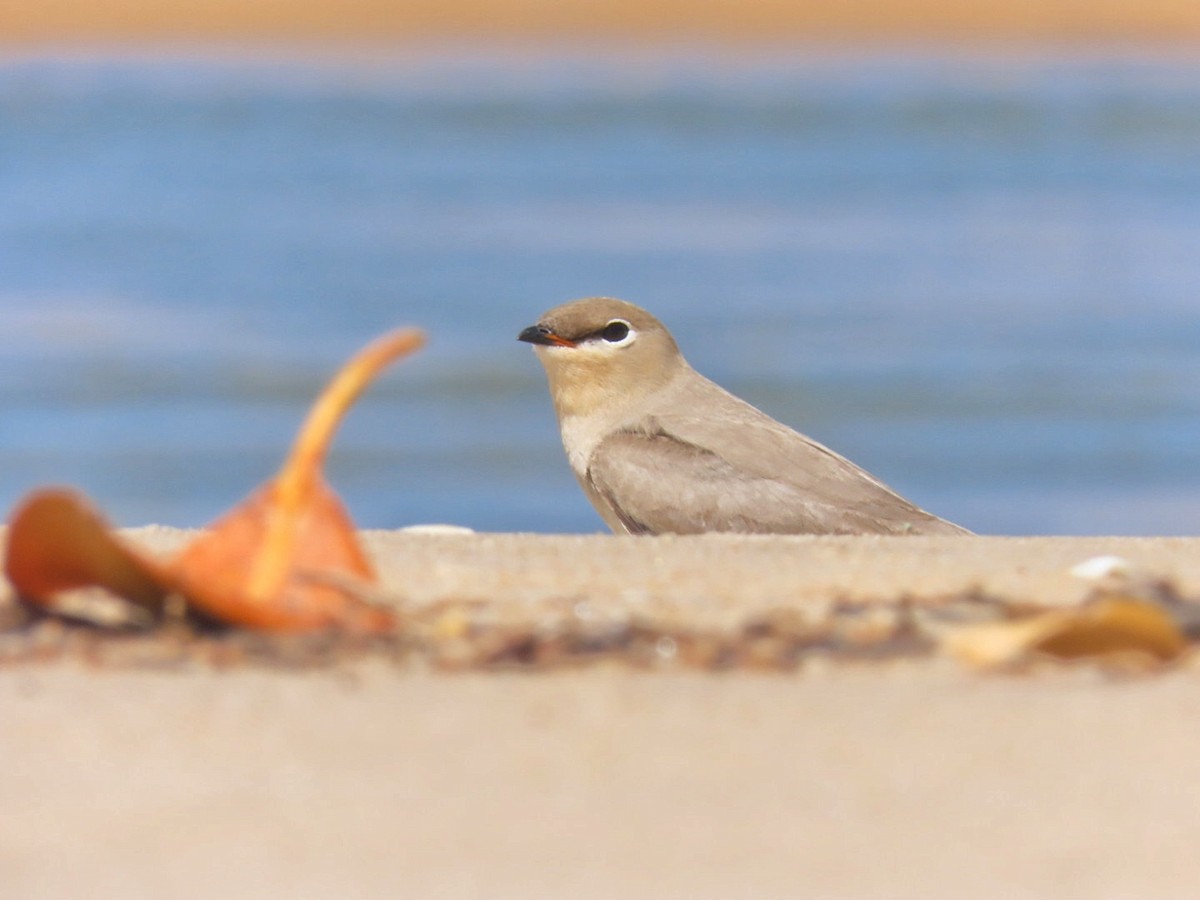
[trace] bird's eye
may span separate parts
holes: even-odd
[[[618,343],[624,340],[630,334],[630,327],[628,323],[622,320],[618,319],[609,322],[603,330],[602,335],[605,341],[612,343]]]

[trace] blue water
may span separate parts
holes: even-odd
[[[0,506],[41,482],[78,484],[120,523],[204,524],[274,470],[310,399],[336,364],[373,335],[401,323],[428,329],[429,349],[382,380],[347,419],[332,458],[330,477],[364,527],[447,520],[487,530],[594,531],[603,528],[568,473],[539,365],[514,335],[552,304],[595,293],[625,297],[653,310],[671,327],[693,365],[780,418],[840,450],[928,508],[979,531],[1006,533],[1194,533],[1200,531],[1200,63],[1145,57],[814,55],[798,51],[761,60],[565,53],[528,59],[468,54],[314,63],[155,58],[0,61]]]

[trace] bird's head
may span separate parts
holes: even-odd
[[[612,298],[586,298],[555,307],[518,335],[518,339],[532,344],[546,370],[552,395],[559,416],[586,415],[635,400],[662,387],[686,364],[669,332],[652,314],[630,303]]]

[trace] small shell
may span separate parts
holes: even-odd
[[[1074,577],[1087,580],[1099,580],[1104,578],[1126,576],[1130,574],[1132,567],[1128,560],[1114,555],[1100,555],[1085,560],[1071,567],[1067,572]]]
[[[446,536],[475,534],[474,530],[468,527],[449,524],[415,524],[398,529],[401,533],[412,534]]]

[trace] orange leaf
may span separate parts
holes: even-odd
[[[377,633],[392,630],[392,615],[349,595],[342,583],[347,576],[365,583],[374,582],[375,574],[357,542],[353,525],[336,495],[321,482],[308,489],[304,503],[287,512],[289,543],[270,556],[264,539],[282,517],[276,482],[262,487],[185,548],[171,566],[172,575],[195,608],[219,621],[261,630],[285,632],[312,631],[335,626],[353,632]]]
[[[331,581],[348,577],[370,583],[375,576],[357,540],[354,526],[335,494],[325,485],[320,470],[337,425],[351,404],[386,364],[421,347],[423,337],[419,331],[407,329],[390,333],[364,348],[338,373],[315,403],[278,475],[186,547],[170,569],[194,607],[222,621],[270,631],[310,631],[330,627],[369,633],[387,632],[395,625],[392,614],[366,603]]]
[[[1162,661],[1173,659],[1185,651],[1187,642],[1176,623],[1162,607],[1149,601],[1126,597],[1107,597],[1085,605],[1062,627],[1044,636],[1034,647],[1038,651],[1062,658],[1092,657],[1127,652],[1141,652]]]
[[[148,609],[160,612],[167,594],[180,592],[192,608],[220,622],[271,631],[296,632],[333,628],[360,633],[382,633],[395,628],[393,614],[363,601],[353,585],[372,583],[376,577],[359,543],[352,521],[320,472],[336,427],[351,404],[385,365],[423,345],[422,333],[408,328],[386,335],[361,350],[333,379],[314,405],[278,475],[215,523],[208,532],[193,540],[170,565],[163,565],[138,553],[119,539],[80,494],[59,489],[34,492],[12,516],[5,555],[5,572],[21,597],[45,607],[53,604],[54,596],[75,588],[100,586]]]
[[[1120,654],[1138,654],[1163,662],[1175,659],[1187,649],[1186,639],[1167,611],[1155,603],[1128,597],[1106,597],[1073,609],[1052,610],[1016,620],[963,627],[947,633],[943,639],[943,647],[963,661],[983,667],[1008,665],[1036,653],[1063,659],[1098,658]]]
[[[165,568],[140,554],[117,537],[99,514],[82,495],[67,489],[53,488],[36,491],[23,500],[11,517],[5,549],[4,571],[20,596],[41,606],[52,606],[56,594],[84,587],[101,587],[147,609],[160,612],[165,596],[170,590]]]

